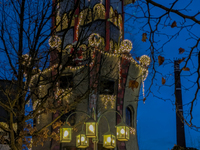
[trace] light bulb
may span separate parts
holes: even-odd
[[[120,132],[122,133],[120,134],[122,134],[126,133],[125,132],[124,128],[123,130],[122,128]]]
[[[79,138],[78,141],[77,139],[78,143],[80,142]]]
[[[113,143],[115,143],[115,141],[113,139]]]
[[[67,137],[69,135],[68,131],[65,131],[64,133],[64,137]]]
[[[107,139],[108,144],[109,143],[111,142],[111,138],[109,136]]]
[[[81,137],[81,140],[82,142],[86,140],[85,139],[84,137]]]
[[[94,129],[93,125],[90,125],[89,128],[90,131],[94,133]]]

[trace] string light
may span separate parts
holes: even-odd
[[[108,57],[115,57],[124,58],[134,63],[141,68],[143,76],[143,81],[145,80],[148,74],[148,70],[147,69],[143,67],[145,63],[145,66],[148,66],[150,62],[150,58],[146,55],[141,56],[140,60],[141,66],[131,57],[131,55],[124,54],[118,53],[111,53],[103,51],[102,51],[99,49],[95,48],[91,53],[91,57],[94,58],[95,56],[95,51],[99,51],[102,54]],[[92,34],[91,34],[88,40],[89,40],[90,45],[94,46],[94,45],[98,46],[101,42],[101,38],[98,33],[94,33]],[[121,47],[125,48],[126,51],[130,51],[131,47],[132,49],[132,44],[129,40],[125,40],[121,43],[124,45],[120,47],[123,48]],[[86,65],[81,65],[83,66],[67,66],[68,69],[73,70],[78,70],[84,67]],[[45,73],[52,70],[53,69],[57,67],[57,64],[42,72]],[[65,48],[69,53],[69,51],[72,46],[73,45],[70,45]],[[92,59],[93,61],[89,64],[90,68],[93,64],[94,66],[94,59]],[[35,74],[31,80],[31,81],[36,77],[40,74]],[[120,86],[120,82],[121,78],[120,73],[119,73],[119,88]],[[119,71],[120,72],[120,61],[119,63]],[[99,41],[96,40],[96,37],[98,37]],[[60,40],[56,40],[54,41],[58,41]],[[55,39],[57,39],[56,36]],[[114,51],[117,52],[117,50]],[[60,67],[62,67],[61,65]],[[123,53],[123,50],[122,51]]]
[[[101,99],[104,105],[105,109],[107,109],[107,105],[109,101],[111,104],[111,108],[113,109],[115,105],[116,95],[100,95],[100,99]]]
[[[141,66],[142,78],[142,88],[143,96],[143,100],[145,100],[145,91],[144,82],[146,79],[148,75],[148,71],[147,67],[150,65],[150,61],[151,61],[149,56],[145,55],[144,55],[140,57],[139,62],[142,67]],[[145,104],[145,101],[144,102]]]
[[[40,124],[40,117],[42,116],[38,115],[37,119],[37,123]],[[40,111],[39,109],[38,113],[42,112]]]
[[[119,76],[118,86],[120,89],[121,83],[121,59],[118,64],[119,72],[118,70]]]
[[[120,31],[120,36],[119,34],[120,38],[120,42],[121,41],[123,33],[122,26],[122,17],[119,13],[118,18],[118,24]]]
[[[130,134],[135,135],[136,131],[135,128],[131,127],[129,127],[130,133]]]
[[[67,102],[69,102],[68,99],[72,94],[72,88],[66,89],[62,89],[58,88],[58,87],[57,85],[57,89],[55,93],[55,98],[57,99],[58,97],[60,101],[62,98],[66,99]]]
[[[94,59],[96,50],[97,51],[101,53],[103,55],[107,57],[111,57],[122,58],[129,60],[131,62],[135,63],[136,66],[140,68],[142,75],[143,93],[143,97],[145,96],[144,93],[144,82],[147,77],[148,73],[147,67],[150,63],[150,58],[146,55],[141,56],[139,62],[141,64],[139,64],[131,57],[130,53],[127,53],[132,49],[132,45],[131,41],[127,40],[124,40],[122,41],[119,49],[115,49],[114,52],[114,53],[109,52],[100,50],[98,47],[101,43],[102,45],[102,38],[99,34],[95,33],[91,34],[88,39],[89,45],[94,47],[91,52],[91,55],[92,61],[88,64],[77,66],[67,66],[66,69],[68,69],[72,71],[74,70],[78,70],[84,67],[89,65],[90,67],[94,65]],[[52,36],[49,41],[49,45],[52,47],[58,47],[61,41],[59,37],[57,36]],[[114,106],[114,102],[116,98],[117,97],[112,95],[112,96],[106,95],[103,99],[105,100],[104,104],[105,108],[107,108],[107,103],[111,101],[111,105],[112,109]],[[41,74],[46,73],[53,70],[53,69],[58,67],[58,64],[56,64],[51,67],[45,70],[34,75],[31,79],[31,83],[33,82],[34,78],[38,77]],[[66,94],[64,90],[58,89],[57,88],[56,94],[55,92],[57,98],[63,95],[64,93],[67,99],[72,93],[67,90],[68,93]],[[118,85],[120,88],[121,78],[121,63],[120,59],[118,64],[119,68],[119,81]],[[67,51],[69,55],[73,47],[72,45],[68,45],[65,49],[64,51]],[[87,47],[85,44],[83,47],[81,46],[78,48],[82,47],[83,49],[87,49]],[[113,45],[111,41],[110,48],[111,49],[113,49]],[[60,65],[59,69],[63,68],[62,67],[62,65]],[[126,54],[122,54],[125,52],[127,52]],[[59,93],[63,93],[62,95]],[[79,25],[81,21],[80,20]]]
[[[83,13],[80,13],[79,17],[78,18],[78,22],[76,28],[76,33],[75,31],[76,35],[76,40],[78,40],[79,27],[81,23],[83,17]]]

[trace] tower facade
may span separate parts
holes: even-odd
[[[98,126],[99,140],[97,145],[98,149],[103,149],[103,134],[108,131],[107,123],[109,123],[111,132],[115,134],[115,126],[120,123],[123,119],[130,128],[130,139],[126,142],[117,142],[115,149],[122,150],[138,150],[136,126],[137,113],[137,109],[140,87],[141,83],[146,79],[148,72],[147,67],[150,62],[149,57],[145,55],[141,56],[138,62],[134,60],[130,54],[132,47],[132,43],[128,40],[124,40],[124,5],[133,2],[126,0],[62,0],[54,2],[55,6],[54,10],[55,14],[53,21],[54,32],[52,37],[49,41],[51,48],[51,68],[59,67],[59,71],[52,68],[52,75],[60,73],[60,77],[54,92],[54,97],[59,105],[70,105],[69,111],[59,119],[64,122],[70,114],[76,111],[83,111],[92,116],[94,109],[98,119],[106,110],[113,110],[105,115],[107,119],[101,119]],[[69,118],[68,123],[75,128],[72,137],[71,143],[63,143],[53,140],[45,143],[43,147],[34,147],[33,150],[45,149],[58,150],[69,150],[76,149],[76,135],[80,132],[82,127],[81,123],[85,120],[86,116],[82,114],[76,113]],[[35,123],[37,128],[50,122],[60,115],[59,109],[56,113],[41,115],[39,123]],[[55,131],[55,133],[59,133],[59,128],[50,128],[51,132]],[[93,143],[90,139],[90,145],[87,149],[93,149]],[[114,110],[123,115],[122,119]]]

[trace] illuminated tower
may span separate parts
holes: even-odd
[[[125,122],[131,129],[130,139],[126,142],[118,142],[115,149],[124,150],[138,150],[136,127],[137,109],[140,87],[141,83],[145,80],[148,74],[147,66],[149,65],[150,61],[149,57],[145,55],[141,56],[139,62],[135,61],[129,53],[132,48],[132,43],[128,40],[124,40],[124,5],[134,2],[131,0],[61,0],[59,1],[54,1],[56,15],[53,19],[53,26],[56,31],[50,40],[50,45],[52,50],[51,55],[51,65],[52,67],[56,65],[61,61],[61,68],[65,67],[64,69],[58,83],[57,89],[55,89],[55,93],[59,93],[61,91],[67,92],[58,102],[65,105],[77,102],[77,104],[74,109],[61,117],[62,122],[66,120],[67,116],[74,111],[81,110],[92,116],[92,109],[95,108],[97,116],[98,117],[105,111],[109,109],[115,110],[121,114]],[[59,143],[53,140],[45,145],[45,149],[60,150],[69,150],[76,149],[76,135],[81,130],[81,126],[77,125],[78,132],[73,131],[72,140],[70,143]],[[111,130],[115,135],[115,126],[122,121],[117,113],[108,113],[104,116],[108,119]],[[99,124],[98,132],[99,136],[98,149],[103,149],[102,136],[107,130],[108,132],[106,119],[102,119]],[[81,114],[77,114],[72,116],[69,120],[70,125],[75,125],[83,121],[86,116]],[[59,111],[58,111],[52,115],[52,119],[45,120],[44,117],[40,122],[40,124],[44,124],[53,120],[59,115]],[[88,149],[93,149],[92,139],[90,141],[90,145]],[[51,130],[58,133],[58,128]],[[43,149],[40,147],[38,148],[34,148],[34,150]],[[56,75],[56,70],[51,73]]]

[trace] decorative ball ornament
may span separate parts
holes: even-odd
[[[129,40],[123,40],[121,43],[120,47],[120,51],[123,52],[130,52],[132,48],[132,42]]]
[[[88,39],[90,45],[93,46],[97,46],[98,47],[99,46],[101,42],[101,38],[99,34],[95,33],[94,33],[90,35]]]
[[[149,56],[145,55],[142,55],[139,60],[139,62],[142,66],[147,67],[150,65],[150,61],[151,61]]]
[[[51,48],[56,48],[60,46],[61,42],[61,41],[60,37],[56,36],[51,36],[49,40],[49,44]]]

